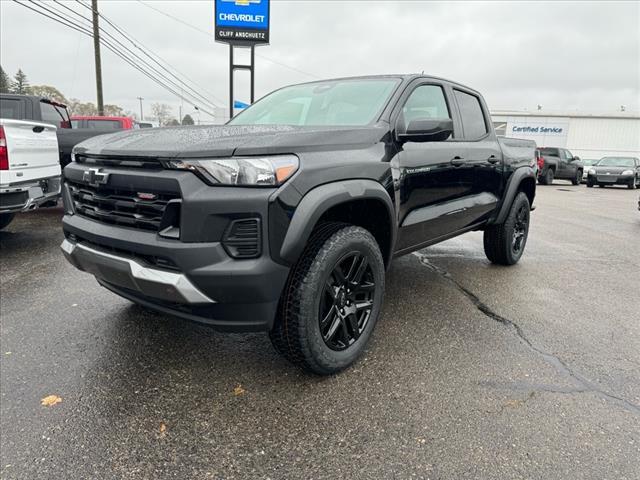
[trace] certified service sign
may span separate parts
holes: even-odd
[[[239,45],[265,44],[269,43],[269,0],[215,0],[215,41]]]

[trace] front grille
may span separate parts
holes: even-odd
[[[261,253],[261,245],[260,222],[259,218],[253,218],[249,219],[240,219],[232,221],[227,230],[223,238],[223,245],[229,254],[231,256],[238,259],[258,257]]]
[[[144,199],[139,196],[141,192],[109,188],[102,186],[98,187],[67,181],[73,202],[75,213],[105,223],[118,225],[156,232],[160,229],[163,215],[169,201],[180,197],[176,193],[148,192],[143,192],[156,197],[152,199]]]
[[[617,175],[598,175],[596,180],[600,183],[613,183],[617,181],[618,177]]]

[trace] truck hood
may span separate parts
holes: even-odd
[[[390,131],[385,123],[373,126],[361,127],[305,127],[264,125],[256,126],[197,126],[158,128],[137,130],[130,130],[92,138],[77,145],[74,150],[78,154],[117,156],[180,158],[189,158],[209,156],[220,157],[224,156],[293,153],[309,151],[362,148],[380,141]]]

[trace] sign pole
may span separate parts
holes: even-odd
[[[229,48],[229,58],[230,62],[229,75],[229,108],[230,106],[229,115],[229,119],[233,119],[234,107],[234,49],[234,45],[230,43]]]
[[[250,88],[250,103],[252,104],[254,103],[255,83],[254,79],[255,77],[255,45],[251,45],[251,58],[250,63],[251,67],[250,72],[250,79],[251,77],[250,83],[251,87]]]
[[[233,118],[235,101],[234,94],[234,70],[250,70],[250,103],[255,102],[255,45],[265,45],[269,43],[270,24],[270,0],[215,0],[214,6],[215,24],[215,41],[229,44],[229,119]],[[234,57],[234,47],[250,48],[250,65],[235,64]],[[238,108],[244,108],[245,105]]]

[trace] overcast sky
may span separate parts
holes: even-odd
[[[456,80],[482,91],[492,109],[535,110],[540,103],[544,111],[577,110],[584,112],[615,112],[624,104],[628,111],[640,111],[640,2],[423,2],[271,0],[271,45],[256,48],[256,92],[257,98],[280,86],[322,78],[366,74],[423,72]],[[99,0],[99,9],[107,18],[198,85],[198,90],[215,104],[226,107],[228,95],[228,46],[213,42],[213,1],[122,1]],[[92,39],[7,0],[0,1],[0,62],[10,76],[21,67],[32,84],[54,85],[68,97],[96,101]],[[179,100],[104,48],[102,61],[105,101],[139,112],[137,97],[142,95],[147,113],[152,102],[170,103],[177,117]],[[249,101],[247,82],[238,81],[238,100]],[[83,15],[91,13],[76,2],[63,2]],[[193,26],[186,25],[155,10],[151,6]],[[194,109],[187,103],[184,114]]]

